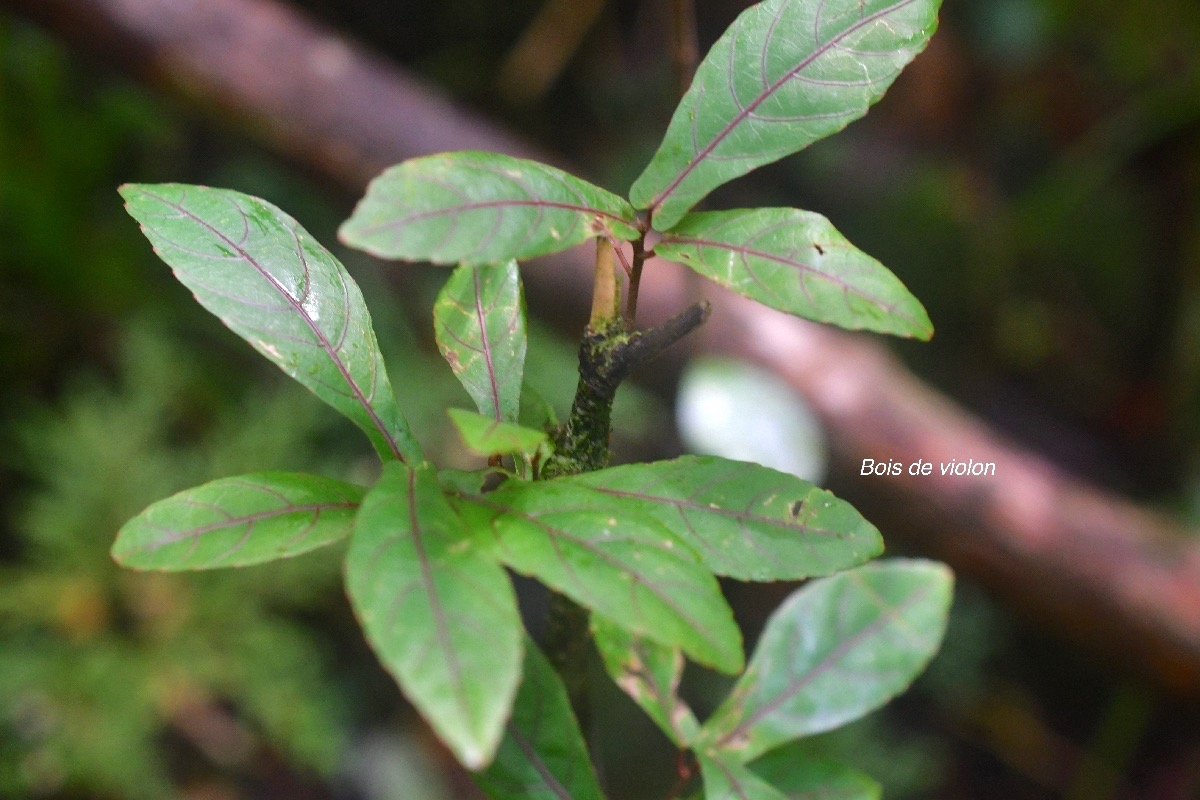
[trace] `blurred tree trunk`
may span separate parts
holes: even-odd
[[[1078,482],[1039,457],[1017,448],[912,376],[879,342],[789,318],[698,283],[673,264],[649,264],[640,302],[645,325],[661,321],[694,300],[699,290],[714,298],[714,314],[689,347],[755,359],[791,383],[818,412],[834,445],[836,475],[848,498],[889,518],[881,525],[888,539],[941,558],[1071,640],[1112,656],[1181,695],[1200,696],[1200,547],[1162,516]],[[555,162],[517,137],[457,107],[401,70],[274,0],[0,0],[0,5],[50,28],[70,43],[221,120],[357,192],[382,168],[406,158],[438,151],[479,148]],[[527,269],[530,293],[586,319],[591,281],[591,254],[583,247]],[[855,478],[863,458],[932,462],[933,475]],[[940,462],[966,458],[996,463],[994,478],[941,477]]]

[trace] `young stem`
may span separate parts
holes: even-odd
[[[596,250],[592,306],[588,329],[593,330],[603,329],[619,318],[620,300],[620,285],[615,266],[615,245],[605,236],[596,239]]]

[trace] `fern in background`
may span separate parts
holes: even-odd
[[[330,647],[297,619],[339,592],[339,556],[327,551],[271,568],[193,575],[134,574],[116,569],[108,557],[112,534],[125,517],[155,497],[227,470],[304,463],[321,472],[344,475],[351,464],[320,453],[334,431],[333,422],[304,391],[279,382],[232,403],[221,402],[196,365],[196,355],[148,325],[134,326],[124,341],[117,378],[111,385],[93,378],[78,381],[56,408],[33,412],[8,429],[18,467],[39,487],[17,504],[11,523],[18,534],[19,558],[0,568],[0,794],[14,797],[75,787],[134,799],[172,796],[172,765],[191,752],[211,767],[245,769],[268,740],[295,763],[323,773],[332,769],[343,742],[346,706],[324,663]]]

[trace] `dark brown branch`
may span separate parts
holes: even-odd
[[[558,450],[542,474],[547,477],[598,470],[608,465],[610,457],[611,412],[617,389],[633,370],[655,359],[671,346],[702,325],[709,317],[711,305],[700,301],[663,323],[644,331],[627,333],[617,319],[602,330],[588,330],[579,346],[579,380],[569,419],[558,441]]]
[[[996,475],[988,480],[895,477],[854,480],[850,493],[892,500],[886,508],[903,510],[904,525],[882,526],[890,540],[902,534],[916,547],[940,556],[1076,640],[1106,651],[1180,692],[1200,696],[1200,550],[1161,516],[1083,484],[1010,443],[916,380],[878,342],[785,318],[738,299],[721,297],[701,338],[708,349],[756,359],[789,381],[817,409],[833,441],[842,476],[852,476],[862,458],[937,461],[966,457],[996,462]],[[284,6],[267,0],[0,0],[0,6],[44,23],[72,43],[233,124],[302,163],[315,166],[357,193],[380,168],[405,158],[446,149],[481,148],[546,159],[520,140],[459,110],[431,89]],[[586,316],[593,268],[591,254],[581,249],[556,257],[551,268],[526,270],[532,300],[542,296]],[[695,298],[681,269],[651,260],[638,311],[653,323]]]

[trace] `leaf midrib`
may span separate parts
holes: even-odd
[[[572,796],[553,773],[535,746],[510,722],[507,729],[514,743],[533,767],[541,779],[543,786],[551,791],[559,800],[573,800]]]
[[[421,578],[430,606],[439,647],[443,654],[456,700],[464,719],[469,721],[474,719],[463,676],[463,670],[449,630],[449,624],[434,579],[429,556],[426,550],[417,509],[417,470],[409,468],[407,478],[409,524],[415,555],[420,568]]]
[[[498,423],[503,421],[503,415],[500,399],[500,390],[492,350],[491,334],[487,326],[487,311],[483,306],[482,297],[483,291],[480,278],[480,271],[477,267],[472,272],[474,291],[474,302],[476,321],[480,333],[481,353],[485,362],[493,408],[493,414]]]
[[[423,210],[365,227],[358,234],[362,236],[372,236],[383,231],[440,216],[494,208],[523,207],[546,208],[588,214],[622,223],[631,227],[636,227],[636,221],[595,207],[541,199],[501,199],[503,200],[480,201],[457,204],[440,208]]]
[[[805,525],[789,525],[786,520],[747,511],[743,512],[723,507],[715,507],[689,497],[678,499],[594,485],[590,487],[595,491],[617,497],[639,500],[655,505],[663,505],[670,506],[681,512],[694,511],[720,516],[735,521],[744,528],[743,521],[759,524],[792,532],[803,532],[835,537],[840,533],[834,530]]]
[[[238,527],[242,525],[252,526],[260,522],[292,514],[316,514],[318,518],[322,512],[332,510],[349,510],[357,508],[360,503],[353,501],[344,502],[314,503],[297,505],[239,516],[229,516],[223,521],[188,529],[179,529],[156,525],[161,531],[168,531],[172,534],[138,548],[133,552],[153,552],[161,548],[210,533]],[[202,504],[214,508],[221,513],[227,513],[212,504]],[[314,523],[318,520],[314,517]]]

